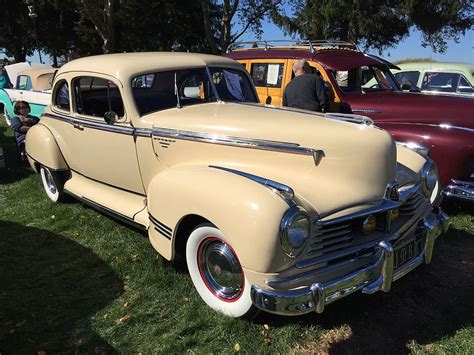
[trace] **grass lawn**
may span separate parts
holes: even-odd
[[[325,312],[291,319],[262,314],[253,322],[231,319],[211,311],[199,297],[185,271],[175,269],[161,258],[150,245],[146,235],[78,203],[54,204],[48,200],[42,189],[40,177],[16,161],[12,133],[0,115],[0,143],[7,155],[7,168],[0,171],[0,354],[21,353],[140,353],[289,353],[403,353],[474,354],[474,218],[469,206],[451,206],[452,228],[447,234],[439,238],[431,264],[419,268],[394,284],[391,293],[370,295],[356,294],[327,307]]]

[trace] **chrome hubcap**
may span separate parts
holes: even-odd
[[[48,169],[44,169],[45,171],[45,177],[47,186],[49,190],[52,194],[56,194],[57,190],[52,176],[49,170]]]
[[[198,253],[198,263],[200,272],[203,279],[210,291],[217,297],[227,301],[233,301],[239,297],[243,289],[243,273],[239,262],[235,254],[230,246],[219,239],[211,237],[203,241],[200,246]]]

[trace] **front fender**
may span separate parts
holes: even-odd
[[[31,127],[26,136],[25,144],[26,150],[30,164],[37,173],[37,163],[45,166],[53,170],[67,170],[68,167],[52,133],[47,127],[40,123],[32,127]]]
[[[447,186],[452,178],[466,181],[470,180],[470,174],[474,173],[474,132],[467,130],[454,127],[422,124],[410,123],[388,123],[378,122],[377,125],[387,130],[391,133],[395,140],[405,142],[414,142],[425,147],[429,148],[429,156],[436,162],[440,178],[440,182],[443,187]]]
[[[268,188],[250,179],[228,172],[204,166],[196,167],[187,166],[169,169],[153,178],[148,187],[148,206],[151,217],[150,232],[150,240],[157,251],[170,260],[174,258],[176,250],[176,232],[180,223],[186,216],[197,215],[207,219],[223,232],[229,239],[243,267],[260,272],[275,272],[288,266],[291,261],[282,251],[279,239],[279,226],[282,216],[289,207],[287,203],[277,194]],[[168,239],[154,229],[156,222],[160,224],[158,228],[171,231]]]
[[[0,105],[1,103],[4,107],[5,112],[7,112],[10,117],[14,116],[13,108],[13,104],[11,99],[7,92],[5,90],[1,89],[0,90]]]

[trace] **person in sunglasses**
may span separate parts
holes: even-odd
[[[14,110],[15,116],[11,120],[11,126],[13,130],[15,135],[15,139],[20,151],[20,158],[25,161],[25,140],[26,134],[30,128],[39,122],[39,118],[34,116],[30,115],[30,105],[25,101],[17,101],[14,106]]]

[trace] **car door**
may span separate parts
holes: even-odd
[[[70,153],[74,156],[72,170],[86,177],[102,183],[134,193],[145,193],[140,175],[135,143],[134,129],[125,109],[121,94],[122,84],[115,79],[103,75],[87,73],[83,76],[77,76],[72,79],[72,112],[70,132],[67,143]],[[104,118],[106,112],[114,112],[117,116],[117,121],[107,123]]]
[[[247,69],[254,82],[261,103],[267,103],[269,100],[272,105],[282,105],[283,90],[287,83],[288,69],[287,60],[279,59],[274,59],[256,60],[257,59],[249,61],[247,65]]]

